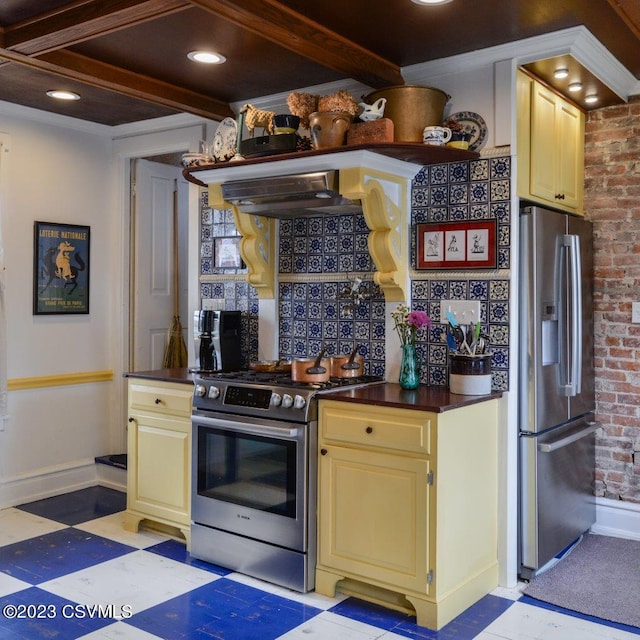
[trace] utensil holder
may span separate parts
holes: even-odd
[[[485,395],[491,393],[491,354],[474,355],[450,354],[450,365],[449,388],[452,393],[467,395]]]

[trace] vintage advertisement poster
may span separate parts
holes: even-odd
[[[34,274],[33,311],[34,315],[47,314],[89,314],[90,227],[85,226],[35,221],[34,226]]]

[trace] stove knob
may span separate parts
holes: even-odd
[[[196,384],[194,390],[194,395],[197,397],[204,397],[206,393],[206,388],[205,386],[200,384]]]
[[[282,398],[279,393],[272,392],[270,403],[271,406],[280,406],[282,402]]]
[[[288,408],[292,407],[293,403],[293,398],[288,394],[284,394],[282,398],[282,407],[284,408]]]
[[[219,397],[220,395],[220,390],[218,387],[212,386],[209,388],[208,397],[211,399],[215,399]]]
[[[303,396],[297,395],[296,395],[294,399],[294,403],[293,404],[294,408],[299,410],[304,408],[305,404],[306,404],[306,400]]]

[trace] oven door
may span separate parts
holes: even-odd
[[[309,425],[195,411],[192,416],[193,433],[192,520],[196,523],[303,552],[307,550],[308,540],[307,523],[308,509],[308,493]]]

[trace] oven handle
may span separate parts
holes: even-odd
[[[216,427],[239,432],[246,433],[251,435],[276,436],[282,437],[286,436],[294,438],[298,435],[300,426],[292,427],[284,427],[251,424],[232,420],[213,418],[194,414],[192,417],[192,422],[206,426]]]

